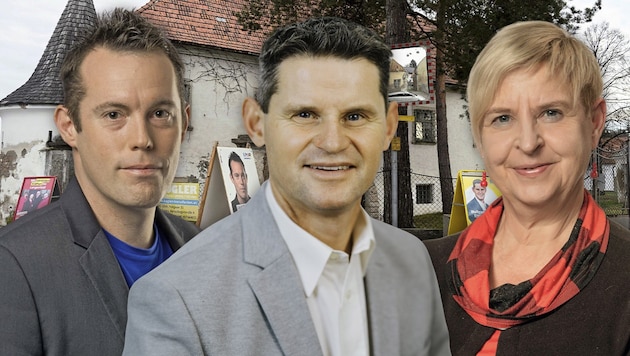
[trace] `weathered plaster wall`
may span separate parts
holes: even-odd
[[[248,96],[254,96],[257,80],[257,57],[233,54],[217,51],[200,51],[193,47],[179,47],[186,66],[186,72],[185,76],[192,88],[190,93],[191,109],[191,119],[190,123],[192,130],[185,135],[177,173],[177,177],[193,177],[197,179],[203,184],[207,173],[207,166],[214,143],[218,142],[219,146],[236,147],[231,140],[246,133],[241,120],[241,106],[244,99]],[[262,178],[262,171],[258,174]]]
[[[45,163],[46,155],[44,150],[49,131],[57,132],[53,120],[54,106],[29,106],[25,108],[15,107],[6,107],[0,108],[0,115],[2,134],[2,142],[0,152],[0,225],[5,225],[7,218],[12,216],[13,210],[16,205],[23,178],[30,176],[38,176],[45,175]]]

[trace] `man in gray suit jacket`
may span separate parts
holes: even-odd
[[[58,202],[31,213],[0,230],[0,320],[0,355],[118,355],[122,353],[127,315],[126,306],[129,287],[135,280],[163,261],[199,231],[196,226],[155,208],[172,182],[177,165],[181,141],[187,126],[187,108],[181,99],[182,65],[173,47],[159,30],[135,13],[119,9],[99,19],[93,30],[66,57],[61,70],[66,102],[55,110],[55,121],[62,137],[72,149],[76,179],[71,180]]]
[[[448,336],[436,279],[426,250],[416,237],[371,218],[360,206],[361,197],[372,183],[380,163],[381,151],[387,149],[397,127],[397,105],[387,105],[387,88],[391,51],[376,34],[356,24],[335,18],[319,18],[288,26],[275,32],[264,44],[260,58],[262,80],[257,99],[247,98],[243,105],[244,125],[256,146],[266,145],[270,176],[255,196],[241,210],[209,227],[162,265],[139,280],[130,291],[124,355],[449,355]]]

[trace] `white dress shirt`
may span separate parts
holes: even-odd
[[[375,239],[370,219],[364,209],[353,230],[353,244],[351,256],[343,251],[334,250],[293,222],[281,208],[272,193],[271,185],[267,185],[265,192],[273,216],[293,258],[301,278],[306,300],[325,356],[369,355],[369,343],[368,324],[364,284],[363,280],[370,256],[375,247]]]

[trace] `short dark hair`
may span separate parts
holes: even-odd
[[[264,42],[259,59],[260,71],[261,78],[256,98],[264,113],[268,112],[270,98],[277,91],[278,79],[278,67],[285,59],[299,55],[305,55],[317,57],[330,56],[348,59],[363,58],[377,66],[380,76],[380,89],[386,104],[389,75],[389,67],[392,53],[390,48],[379,35],[364,26],[337,17],[321,17],[310,19],[304,22],[292,24],[277,30]]]
[[[76,128],[80,133],[81,129],[79,117],[79,105],[85,94],[85,90],[80,73],[80,68],[86,56],[93,50],[100,47],[115,51],[128,52],[150,52],[159,51],[167,55],[174,68],[177,81],[178,92],[180,96],[182,111],[184,111],[186,106],[184,95],[184,65],[174,46],[161,30],[137,13],[133,11],[120,8],[116,8],[110,12],[105,12],[97,18],[96,22],[83,34],[79,40],[66,55],[62,64],[60,73],[64,94],[64,103]]]
[[[478,184],[479,185],[482,187],[484,187],[480,185],[482,184],[480,183],[483,182],[479,179],[474,179],[472,183],[472,187],[474,188],[474,186]]]
[[[235,161],[236,162],[240,163],[243,167],[243,170],[245,170],[245,167],[243,162],[240,157],[236,152],[232,151],[230,155],[228,160],[228,164],[230,171],[230,175],[232,175],[232,169],[231,162]]]

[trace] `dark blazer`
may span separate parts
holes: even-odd
[[[299,274],[267,204],[264,184],[247,204],[237,212],[209,227],[163,264],[137,281],[129,295],[129,316],[124,355],[302,355],[322,355],[319,340],[309,310]],[[435,276],[426,250],[415,236],[373,219],[376,247],[368,265],[365,280],[371,347],[372,355],[450,355],[446,327]]]
[[[234,196],[236,197],[231,201],[232,212],[236,212],[238,209],[239,202],[238,201],[238,196]],[[248,202],[250,198],[248,195]]]
[[[630,231],[615,222],[611,222],[609,245],[602,263],[590,283],[568,302],[547,315],[532,322],[511,328],[502,332],[498,344],[497,356],[539,355],[562,356],[568,355],[601,356],[630,355]],[[448,287],[446,262],[454,246],[459,234],[437,239],[424,241],[431,255],[438,277],[450,335],[453,355],[467,356],[476,354],[495,330],[476,323],[453,299]]]
[[[0,321],[0,355],[118,355],[122,353],[127,315],[126,310],[128,288],[118,263],[106,238],[76,180],[72,180],[58,201],[43,208],[30,213],[0,230]],[[175,251],[198,232],[198,228],[192,224],[157,209],[156,222]]]

